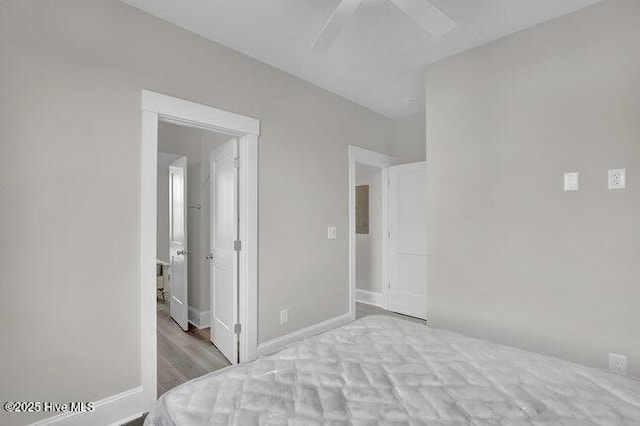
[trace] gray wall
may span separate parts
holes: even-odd
[[[261,122],[259,186],[259,338],[261,342],[348,312],[348,143],[387,153],[392,127],[390,120],[282,72],[112,0],[38,0],[7,0],[0,2],[0,182],[2,297],[0,304],[0,401],[31,400],[48,401],[96,400],[140,386],[139,220],[141,127],[140,92],[145,88],[258,118]],[[10,415],[0,414],[1,424],[27,423],[44,415]],[[339,238],[328,242],[325,227],[336,224]],[[289,323],[279,326],[279,310],[289,307]]]
[[[376,293],[382,293],[382,288],[381,266],[382,258],[382,237],[381,233],[382,217],[382,174],[381,169],[366,165],[356,163],[356,185],[369,185],[369,234],[356,234],[356,288]]]
[[[392,153],[394,157],[394,164],[401,164],[425,161],[426,157],[426,148],[425,143],[426,133],[425,112],[420,112],[408,116],[397,118],[393,120],[393,129],[392,138],[393,142],[392,149]]]
[[[535,28],[505,38],[431,66],[427,71],[428,251],[428,320],[430,324],[607,369],[608,351],[628,355],[630,373],[640,377],[640,24],[640,3],[636,0],[611,0]],[[607,170],[626,166],[629,184],[627,191],[607,191]],[[581,171],[582,189],[576,193],[562,191],[562,173],[570,171]]]

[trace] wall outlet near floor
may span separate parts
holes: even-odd
[[[329,240],[338,238],[337,237],[337,230],[335,226],[329,226],[327,229],[327,237]]]
[[[614,373],[625,375],[627,374],[627,357],[622,355],[617,354],[609,353],[609,370]]]
[[[282,325],[288,322],[289,309],[284,309],[280,311],[280,324]]]
[[[626,169],[612,169],[614,170],[609,170],[608,175],[608,189],[626,189]]]

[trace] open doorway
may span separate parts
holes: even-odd
[[[164,324],[173,326],[174,338],[192,349],[190,360],[182,363],[182,370],[173,367],[185,376],[208,372],[222,365],[255,360],[257,349],[257,149],[259,123],[256,119],[144,90],[142,94],[141,213],[140,258],[141,306],[141,346],[142,408],[145,412],[156,402],[158,391],[158,370],[165,361],[159,351],[161,343],[159,302],[169,301]],[[169,253],[162,254],[159,227],[159,196],[169,198],[168,232]],[[226,327],[228,344],[216,340],[211,323],[216,319]],[[167,194],[161,194],[159,169],[168,166]],[[205,344],[216,353],[221,362],[203,360]],[[224,297],[224,312],[212,301]],[[221,296],[215,289],[222,283],[226,289]],[[162,378],[165,387],[171,384],[172,378]],[[168,140],[185,142],[172,147]],[[202,371],[194,366],[199,364],[206,365]],[[217,350],[208,342],[213,338]],[[189,229],[189,221],[198,225]],[[166,277],[162,268],[168,266]],[[197,184],[189,187],[190,180]]]
[[[349,262],[350,310],[351,318],[355,319],[372,310],[383,310],[383,283],[387,282],[386,256],[387,214],[387,186],[382,184],[387,180],[387,169],[392,163],[393,157],[356,146],[350,146],[348,151],[349,161]]]
[[[382,307],[383,298],[382,294],[382,247],[383,243],[382,228],[382,168],[356,163],[356,200],[355,204],[356,216],[356,301],[376,306]]]
[[[211,194],[216,192],[211,184],[216,181],[216,176],[211,176],[211,155],[226,146],[237,145],[237,137],[231,135],[174,124],[161,122],[158,129],[157,236],[157,293],[158,396],[182,383],[229,365],[234,354],[232,350],[223,352],[219,348],[225,323],[212,328],[214,299],[213,295],[216,284],[229,294],[232,290],[233,280],[214,282],[212,275],[211,236],[217,222],[218,234],[233,235],[234,229],[223,229],[237,226],[237,219],[226,223],[215,217],[212,210]],[[237,203],[237,196],[232,192],[224,204]],[[231,206],[226,206],[225,212],[237,210]],[[235,188],[225,188],[225,196]],[[218,193],[225,184],[218,182]],[[224,301],[225,306],[237,301]],[[231,163],[232,174],[237,172]]]
[[[388,315],[423,323],[426,317],[426,254],[423,246],[426,241],[425,195],[424,188],[425,162],[392,166],[393,158],[384,154],[354,146],[349,146],[349,157],[350,261],[351,315],[353,319],[369,315]]]

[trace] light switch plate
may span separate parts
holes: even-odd
[[[331,226],[327,228],[327,237],[329,240],[336,239],[337,237],[337,230],[335,226]]]
[[[280,313],[280,324],[282,325],[287,323],[288,321],[289,310],[287,309],[282,309]]]
[[[608,171],[608,189],[626,189],[626,169],[613,169]]]
[[[564,173],[564,191],[578,191],[579,189],[579,173],[577,172],[570,172],[568,173]]]

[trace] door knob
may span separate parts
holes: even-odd
[[[213,255],[214,254],[210,253],[206,255],[206,259],[210,260],[213,259]]]
[[[178,255],[185,255],[187,254],[187,250],[181,249],[183,250],[179,250],[175,253]]]

